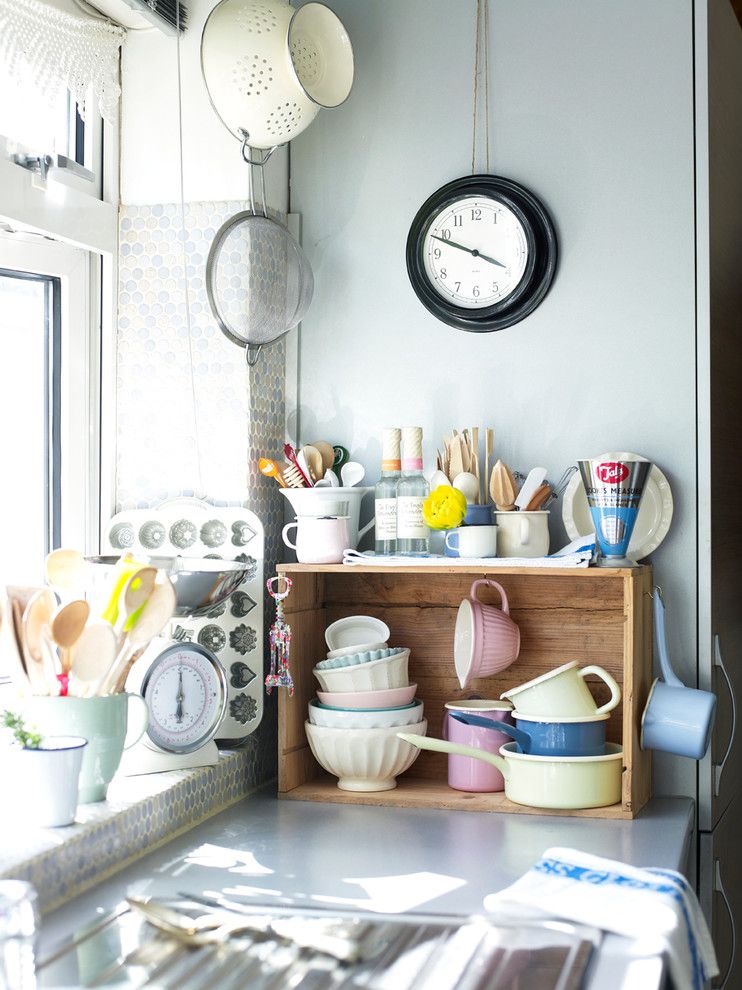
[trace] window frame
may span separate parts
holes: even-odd
[[[99,551],[102,508],[101,463],[101,403],[102,344],[99,294],[94,290],[101,278],[101,258],[85,250],[27,234],[4,235],[0,236],[0,268],[29,276],[49,277],[58,280],[60,341],[59,360],[59,448],[61,452],[59,483],[61,510],[57,532],[52,534],[56,544],[76,547],[91,555]]]

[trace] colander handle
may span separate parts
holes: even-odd
[[[247,344],[246,349],[246,362],[249,367],[254,367],[257,362],[260,352],[262,348],[262,344],[256,345]]]

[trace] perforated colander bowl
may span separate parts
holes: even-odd
[[[288,142],[310,124],[322,106],[337,106],[347,98],[353,79],[353,53],[347,33],[336,15],[321,3],[308,3],[297,11],[283,0],[221,0],[206,20],[201,41],[201,61],[203,74],[213,107],[225,126],[242,140],[241,130],[247,131],[250,148],[266,149]]]
[[[248,364],[254,364],[261,346],[277,340],[300,322],[311,302],[314,284],[311,268],[301,248],[287,229],[271,218],[244,211],[230,218],[217,232],[208,256],[206,270],[206,287],[210,306],[224,334],[235,343],[246,348]]]

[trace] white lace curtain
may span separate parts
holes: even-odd
[[[7,65],[12,75],[23,67],[26,72],[30,71],[41,92],[52,97],[62,85],[69,89],[84,116],[87,93],[92,87],[100,114],[109,121],[114,118],[120,94],[119,75],[119,50],[126,35],[125,30],[106,21],[81,18],[57,9],[39,0],[0,0],[0,57]]]

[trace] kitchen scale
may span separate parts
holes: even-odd
[[[166,570],[176,592],[176,608],[167,633],[153,640],[130,670],[125,690],[143,695],[151,721],[143,739],[123,754],[119,772],[129,776],[215,765],[219,758],[217,740],[224,745],[238,745],[259,726],[263,708],[263,526],[254,514],[241,507],[217,507],[197,499],[175,499],[154,510],[128,510],[113,517],[107,527],[107,545],[118,554],[129,551]],[[101,563],[112,564],[118,557],[98,558]]]

